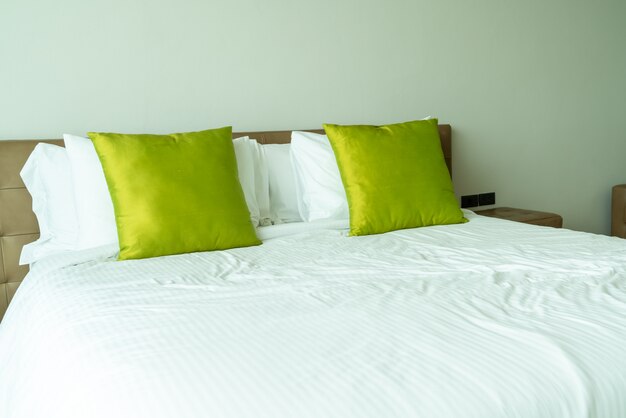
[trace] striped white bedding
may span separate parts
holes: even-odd
[[[288,234],[269,239],[260,247],[123,262],[112,262],[110,247],[39,262],[21,286],[4,319],[0,333],[0,417],[426,417],[535,417],[626,417],[626,240],[489,219],[469,214],[468,224],[407,230],[369,237],[345,237],[345,230],[322,228],[299,232],[291,226]]]

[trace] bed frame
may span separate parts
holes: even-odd
[[[0,142],[0,320],[1,320],[14,294],[28,271],[28,266],[19,266],[18,262],[22,247],[26,244],[36,240],[39,236],[39,229],[37,221],[32,209],[32,200],[21,179],[19,173],[25,162],[35,146],[40,142],[44,142],[63,146],[63,140],[9,140]],[[233,133],[233,137],[248,136],[264,144],[273,143],[289,143],[291,139],[291,131],[269,131],[265,132],[253,132]],[[452,174],[451,125],[439,125],[439,130],[443,152],[448,168]],[[323,133],[323,130],[309,130],[312,132]]]
[[[626,238],[626,184],[622,184],[618,185],[615,185],[612,190],[612,202],[611,235],[623,238]]]

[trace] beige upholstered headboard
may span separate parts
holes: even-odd
[[[39,235],[39,229],[36,218],[32,210],[32,203],[31,198],[20,177],[19,173],[25,162],[35,146],[42,141],[63,146],[63,140],[25,140],[11,141],[0,141],[0,321],[19,285],[28,271],[28,266],[18,266],[19,256],[23,245],[36,240]],[[291,131],[269,131],[267,132],[254,132],[234,133],[233,138],[246,135],[256,139],[261,143],[290,143]],[[451,125],[440,125],[439,128],[443,151],[448,167],[451,173]],[[323,133],[323,130],[310,130],[314,132]]]

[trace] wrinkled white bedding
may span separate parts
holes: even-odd
[[[528,225],[469,215],[468,224],[414,229],[367,237],[347,237],[344,229],[323,228],[277,235],[258,247],[121,262],[113,262],[111,247],[71,254],[37,263],[16,294],[0,329],[0,417],[473,417],[626,417],[626,240]]]

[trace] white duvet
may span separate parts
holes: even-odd
[[[469,215],[468,224],[414,229],[367,237],[347,237],[344,230],[320,227],[299,233],[289,226],[287,235],[276,234],[259,247],[122,262],[113,261],[111,248],[76,253],[37,263],[16,294],[0,329],[0,417],[412,417],[533,417],[626,417],[626,240],[534,226]]]

